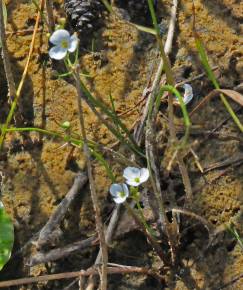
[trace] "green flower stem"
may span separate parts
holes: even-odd
[[[128,204],[130,203],[124,202],[124,204],[128,212],[133,218],[139,227],[140,229],[148,239],[150,242],[152,246],[160,258],[164,263],[165,259],[165,258],[160,246],[156,239],[149,233],[138,215],[137,214],[135,210]]]
[[[136,203],[136,207],[137,205],[138,210],[141,220],[141,221],[148,232],[156,239],[156,234],[152,229],[148,223],[147,223],[143,213],[143,211],[139,202],[140,198],[140,193],[138,189],[138,187],[132,186],[131,185],[130,190],[131,197]]]
[[[49,135],[53,137],[62,139],[63,141],[72,143],[74,145],[79,146],[83,144],[83,141],[79,139],[74,138],[68,135],[64,135],[55,131],[52,131],[39,128],[35,127],[29,127],[19,128],[11,127],[13,128],[8,128],[4,131],[7,132],[36,132],[41,133],[47,135]]]
[[[109,129],[113,134],[113,135],[117,137],[120,142],[128,146],[132,151],[141,156],[145,158],[144,154],[142,153],[140,148],[136,143],[130,133],[126,126],[122,123],[120,119],[116,117],[112,111],[101,101],[93,96],[82,81],[80,79],[80,84],[82,91],[87,99],[88,103],[90,103],[94,106],[99,108],[102,112],[112,119],[122,130],[125,133],[129,140],[129,142],[126,141],[123,135],[114,128],[110,126],[109,125]]]
[[[198,51],[201,61],[205,70],[206,70],[208,77],[211,81],[216,89],[220,89],[219,83],[218,82],[209,64],[207,54],[199,35],[196,31],[195,28],[195,22],[194,25],[193,29],[196,47]],[[235,113],[227,100],[223,94],[220,94],[220,96],[221,100],[229,113],[234,121],[236,125],[237,125],[241,132],[243,132],[243,126],[239,119]]]
[[[114,12],[113,11],[112,7],[107,0],[101,0],[101,1],[106,8],[109,12],[110,13]]]
[[[155,232],[146,221],[145,217],[144,216],[143,211],[139,202],[140,201],[136,201],[136,205],[138,209],[141,220],[141,221],[149,234],[156,240],[156,234]]]
[[[171,85],[173,86],[175,82],[174,79],[172,71],[170,62],[168,58],[165,53],[164,49],[164,45],[161,37],[160,34],[159,26],[158,25],[154,8],[153,2],[152,0],[148,0],[148,3],[151,16],[154,28],[156,32],[156,37],[159,47],[162,59],[163,59],[164,66],[163,67],[167,78],[167,82]]]
[[[105,120],[101,120],[102,122],[111,132],[121,143],[126,145],[127,146],[135,153],[140,156],[144,158],[146,158],[144,154],[142,153],[141,148],[137,145],[132,136],[127,128],[121,121],[114,112],[107,107],[103,102],[98,99],[94,97],[77,74],[76,73],[75,69],[76,65],[70,61],[69,54],[67,54],[66,59],[65,57],[64,62],[68,72],[71,71],[74,78],[75,79],[79,78],[78,79],[81,90],[83,94],[84,99],[91,109],[97,116],[98,112],[96,108],[96,107],[100,109],[102,113],[103,113],[108,117],[112,119],[113,123],[123,131],[130,141],[128,142],[120,131],[116,128],[111,124]]]
[[[52,137],[61,139],[65,142],[71,143],[72,145],[77,147],[79,148],[83,145],[83,141],[84,140],[75,138],[69,135],[64,135],[61,133],[55,131],[51,131],[39,128],[34,127],[18,128],[17,128],[13,127],[15,128],[10,128],[6,129],[6,132],[36,132],[47,135],[52,136]],[[112,182],[115,182],[115,177],[108,163],[103,156],[103,155],[96,150],[99,145],[99,144],[90,140],[89,139],[88,143],[91,153],[101,165],[103,165],[109,178],[110,178]]]
[[[170,85],[164,85],[166,86],[162,86],[157,97],[156,98],[156,102],[155,104],[157,109],[159,107],[161,99],[161,97],[165,91],[167,91],[173,94],[177,97],[178,100],[182,111],[183,117],[184,122],[186,130],[185,129],[185,134],[183,142],[183,146],[187,142],[191,125],[190,119],[188,114],[186,106],[180,93],[176,88]],[[152,109],[150,106],[150,114],[152,113]]]

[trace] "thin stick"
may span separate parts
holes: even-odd
[[[107,245],[111,244],[112,240],[118,221],[120,215],[121,205],[117,205],[115,209],[113,210],[111,218],[107,229],[105,235],[105,237]],[[87,284],[86,290],[89,289],[93,289],[96,283],[95,278],[94,276],[90,276],[88,282],[88,286]],[[101,249],[100,249],[97,256],[94,264],[97,265],[101,263],[102,255]]]
[[[69,279],[82,276],[98,275],[99,273],[98,269],[90,268],[90,269],[73,272],[60,273],[56,274],[46,275],[34,277],[24,278],[12,280],[4,281],[0,282],[0,288],[2,288],[27,284],[28,284],[51,281],[52,280]],[[135,273],[149,275],[159,280],[160,282],[164,283],[164,281],[163,277],[158,274],[154,271],[150,269],[139,267],[127,266],[123,266],[121,267],[108,267],[107,270],[109,274],[120,274]]]
[[[85,129],[85,125],[82,104],[82,97],[83,95],[80,84],[80,68],[77,64],[74,74],[76,84],[77,96],[77,103],[79,116],[80,126],[82,136],[83,140],[83,149],[87,164],[88,174],[90,187],[91,195],[92,200],[95,214],[96,226],[99,238],[102,255],[102,269],[100,278],[101,280],[101,290],[107,290],[107,271],[108,255],[107,248],[102,220],[100,207],[98,202],[98,198],[95,187],[95,183],[93,178],[90,151],[88,146],[88,142]]]
[[[50,238],[51,234],[63,218],[71,203],[82,187],[86,184],[88,179],[86,174],[84,173],[79,173],[75,178],[74,182],[71,188],[68,192],[65,197],[60,203],[56,209],[40,232],[39,237],[37,241],[37,245],[39,246],[43,246]]]
[[[158,25],[151,0],[148,0],[150,10],[153,21],[154,26],[156,31],[156,35],[157,41],[160,47],[161,58],[163,59],[164,67],[165,72],[167,81],[169,85],[174,86],[174,80],[169,60],[164,49],[163,43],[161,38],[160,38]],[[177,154],[177,159],[179,167],[180,172],[182,176],[183,183],[185,187],[187,201],[190,205],[191,204],[192,198],[192,189],[190,181],[188,172],[186,166],[182,157],[180,154]],[[173,97],[171,93],[169,93],[168,100],[168,106],[169,124],[169,128],[171,140],[172,144],[174,142],[178,142],[176,135],[175,124],[174,124],[173,101]],[[178,0],[173,0],[173,4],[175,8],[176,8],[178,4]],[[173,12],[176,16],[176,10],[173,10]]]
[[[160,258],[164,263],[166,263],[165,256],[158,243],[153,236],[148,233],[145,227],[138,216],[136,214],[134,210],[130,207],[128,203],[125,202],[125,205],[126,209],[131,216],[132,216],[136,223],[139,227],[139,228],[144,234],[147,238],[154,249]]]
[[[53,32],[55,28],[55,23],[53,11],[53,0],[46,0],[46,7],[48,22],[48,29],[50,33],[54,33]]]
[[[11,106],[10,111],[5,122],[2,127],[2,130],[0,138],[0,149],[2,148],[4,140],[6,134],[6,130],[8,127],[14,115],[15,110],[17,106],[18,100],[20,96],[23,86],[28,71],[30,60],[32,54],[34,49],[34,45],[37,32],[41,16],[41,12],[39,10],[38,12],[35,25],[33,34],[30,46],[30,48],[26,64],[19,84],[17,89],[16,94]],[[40,6],[42,12],[44,5],[45,1],[43,0],[41,0],[41,4]]]
[[[16,35],[23,35],[33,33],[34,29],[22,29],[24,30],[10,31],[6,31],[6,35],[11,35],[9,36]],[[40,27],[37,31],[38,32],[42,31],[41,30]]]
[[[97,245],[97,236],[94,236],[87,239],[73,243],[64,247],[60,248],[53,249],[46,253],[40,252],[36,254],[31,258],[29,264],[28,262],[28,266],[32,267],[39,264],[43,263],[47,263],[53,261],[66,257],[72,253],[78,250],[85,249],[92,246]]]
[[[163,69],[164,63],[163,59],[161,58],[159,65],[152,84],[151,88],[149,88],[149,94],[147,97],[147,101],[145,106],[143,112],[140,122],[135,129],[135,137],[138,144],[140,144],[142,140],[143,131],[145,126],[145,123],[147,118],[149,106],[151,99],[155,99],[155,92],[157,92],[158,87],[160,83]],[[175,29],[176,17],[177,5],[178,5],[177,1],[175,1],[171,9],[171,15],[170,19],[168,32],[167,37],[165,44],[165,54],[167,55],[171,53],[173,40]],[[144,91],[146,95],[148,90],[144,89]],[[144,96],[143,94],[142,98],[142,100]]]
[[[1,0],[0,3],[0,30],[2,49],[2,56],[4,67],[6,77],[8,85],[9,93],[9,99],[11,104],[11,100],[15,99],[16,97],[16,91],[15,84],[12,71],[11,69],[11,65],[6,41],[6,35],[4,22],[3,11],[3,5],[2,1],[4,0]]]

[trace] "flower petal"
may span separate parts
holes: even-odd
[[[126,182],[128,185],[137,187],[138,186],[142,183],[140,182],[138,182],[133,179],[129,179],[131,180],[126,180]]]
[[[129,195],[129,190],[126,184],[124,183],[121,184],[121,185],[123,192],[127,198]]]
[[[49,56],[54,59],[58,60],[62,59],[66,56],[67,52],[67,49],[65,48],[63,48],[59,46],[56,46],[52,47],[49,51]]]
[[[149,170],[146,168],[142,168],[140,172],[140,183],[146,182],[148,180],[149,176]]]
[[[125,197],[127,196],[123,197],[117,196],[119,197],[113,197],[113,199],[115,202],[115,203],[119,204],[124,202],[125,201],[127,197]]]
[[[70,35],[68,31],[63,29],[58,29],[60,30],[56,30],[51,36],[50,39],[49,39],[51,43],[55,45],[59,45],[63,40],[66,40],[69,44],[70,40]]]
[[[123,203],[127,198],[129,195],[129,190],[126,184],[122,183],[124,184],[112,184],[110,188],[110,192],[112,196],[114,201],[119,204],[119,203]]]
[[[140,169],[135,167],[129,167],[125,168],[125,169],[123,173],[123,177],[128,180],[134,179],[135,178],[139,178],[140,176]]]
[[[187,104],[192,100],[193,96],[193,91],[191,85],[187,84],[184,84],[183,87],[185,91],[184,93],[183,100],[185,104]]]
[[[73,34],[70,38],[68,50],[69,52],[73,52],[77,49],[78,43],[78,39],[76,35],[77,34]]]
[[[110,192],[113,197],[119,196],[118,195],[118,193],[122,191],[122,186],[119,184],[112,184],[110,187]]]

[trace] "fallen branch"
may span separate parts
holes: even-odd
[[[33,256],[30,260],[28,266],[32,267],[39,264],[43,263],[47,263],[53,261],[63,258],[67,256],[73,252],[79,250],[83,249],[82,250],[87,248],[98,244],[98,240],[96,235],[87,239],[73,243],[64,247],[51,250],[46,253],[40,252]]]
[[[26,284],[30,284],[34,283],[45,282],[53,280],[68,279],[82,276],[99,275],[99,271],[98,269],[90,268],[90,269],[73,272],[60,273],[56,274],[46,275],[41,276],[24,278],[12,280],[4,281],[0,282],[0,288],[23,285]],[[148,275],[152,276],[164,284],[164,280],[162,276],[158,274],[154,271],[150,269],[139,267],[125,266],[122,266],[118,267],[108,267],[106,271],[110,274],[122,274],[135,273]]]
[[[37,242],[38,247],[39,246],[43,246],[49,240],[51,235],[53,231],[57,226],[63,218],[71,203],[80,190],[86,183],[88,179],[86,173],[79,173],[75,178],[72,188],[69,191],[65,197],[58,206],[45,225],[40,232]]]

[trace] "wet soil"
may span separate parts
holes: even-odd
[[[15,242],[13,257],[0,274],[0,280],[13,279],[27,276],[84,269],[93,265],[98,249],[96,247],[84,252],[75,253],[62,260],[33,267],[28,266],[30,255],[36,251],[35,246],[31,245],[15,257],[15,253],[29,241],[44,225],[53,211],[71,187],[77,170],[83,170],[85,166],[82,153],[75,149],[74,155],[75,165],[67,167],[67,160],[71,147],[58,140],[33,133],[24,136],[16,133],[7,134],[5,146],[8,153],[6,158],[0,161],[0,168],[5,176],[2,192],[2,199],[15,224]],[[123,276],[119,275],[110,277],[109,289],[178,289],[217,289],[242,274],[243,264],[242,250],[229,233],[225,230],[223,225],[232,222],[242,236],[243,234],[243,218],[242,214],[243,196],[243,166],[240,162],[209,170],[203,174],[198,170],[193,156],[189,155],[186,160],[193,188],[193,201],[192,210],[209,221],[216,227],[222,226],[222,229],[209,249],[205,250],[205,246],[208,242],[208,234],[204,227],[193,219],[181,217],[185,225],[181,237],[179,253],[181,262],[181,269],[175,276],[165,275],[165,284],[161,285],[150,277],[133,275]],[[83,72],[91,76],[85,80],[92,93],[110,106],[109,94],[113,97],[117,112],[124,112],[133,107],[141,97],[142,93],[150,78],[154,63],[158,63],[156,51],[156,43],[153,36],[137,31],[134,27],[115,17],[106,16],[105,26],[93,35],[95,46],[91,49],[92,38],[81,51],[80,63]],[[73,132],[78,132],[78,113],[76,107],[75,88],[68,80],[58,79],[47,54],[48,48],[47,32],[45,28],[37,33],[34,51],[21,97],[21,104],[24,123],[19,126],[35,126],[51,130],[63,131],[59,124],[70,120]],[[196,10],[196,25],[209,54],[210,63],[219,67],[216,73],[222,88],[234,88],[242,82],[242,49],[240,37],[242,33],[242,2],[235,0],[196,0],[195,4]],[[208,103],[192,117],[193,127],[190,142],[199,143],[194,149],[203,168],[208,168],[215,163],[234,157],[240,159],[242,147],[242,136],[217,97]],[[20,0],[6,1],[8,10],[7,39],[15,80],[18,85],[25,65],[36,16],[36,7],[28,1]],[[179,6],[177,27],[171,57],[174,71],[178,81],[194,76],[203,71],[195,47],[192,31],[192,2],[182,0]],[[50,248],[60,247],[72,242],[89,237],[95,232],[94,217],[89,191],[85,186],[67,214],[61,226],[61,235],[51,244]],[[121,235],[111,248],[109,256],[110,262],[139,266],[156,267],[158,262],[144,236],[136,229]],[[111,183],[103,167],[94,161],[94,174],[104,219],[108,219],[113,205],[108,195],[108,189]],[[84,108],[88,137],[106,146],[112,145],[116,140],[108,130],[100,123],[87,106]],[[194,90],[194,101],[188,106],[189,111],[214,88],[205,77],[191,83]],[[184,195],[184,189],[177,169],[172,170],[169,180],[162,176],[163,188],[170,191],[170,180],[174,183],[171,190],[179,201]],[[34,285],[14,287],[10,289],[63,289],[69,282],[58,281]],[[1,123],[5,120],[8,108],[6,82],[1,68]],[[133,112],[121,118],[129,129],[140,116],[141,104]],[[166,23],[170,10],[170,1],[161,1],[158,14]],[[121,176],[123,167],[108,158],[116,176]],[[243,289],[242,277],[223,289]],[[61,1],[55,1],[56,19],[63,15]],[[158,132],[158,147],[165,142],[167,131]],[[243,113],[236,103],[231,103],[243,123]],[[24,147],[25,138],[33,140],[31,146]],[[220,127],[209,137],[205,132],[214,129]],[[160,167],[165,169],[166,155]],[[162,128],[165,121],[161,118],[158,122]],[[75,284],[72,289],[79,289]],[[123,11],[126,16],[129,12]]]

